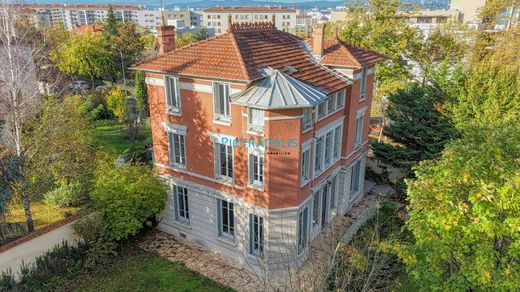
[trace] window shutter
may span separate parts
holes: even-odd
[[[221,200],[217,199],[217,233],[219,237],[221,234],[221,230],[222,220],[221,215],[222,217],[222,212]]]
[[[254,175],[254,156],[253,154],[249,154],[248,165],[249,165],[248,169],[249,177],[249,183],[253,183]]]
[[[249,214],[249,252],[252,253],[253,253],[254,232],[253,215],[251,214]]]
[[[179,213],[178,210],[179,206],[178,199],[177,190],[177,186],[173,186],[173,195],[175,219],[178,220],[179,220],[178,213]]]

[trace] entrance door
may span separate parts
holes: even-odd
[[[326,225],[327,224],[328,214],[327,209],[328,211],[327,205],[329,188],[328,184],[325,184],[324,188],[323,186],[322,197],[322,204],[321,208],[322,214],[321,219],[322,227]]]

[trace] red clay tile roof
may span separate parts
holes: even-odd
[[[252,81],[263,77],[259,69],[268,67],[280,70],[290,76],[314,86],[328,94],[347,87],[350,83],[330,70],[316,63],[311,55],[305,48],[301,39],[288,33],[275,29],[272,23],[240,24],[232,24],[232,29],[226,33],[210,39],[196,43],[136,64],[133,68],[138,70],[163,72],[235,80]]]
[[[324,45],[324,55],[320,62],[323,65],[330,65],[354,67],[360,67],[372,64],[387,59],[386,57],[382,55],[364,48],[356,47],[334,38],[335,39],[326,39]],[[312,37],[307,42],[312,49]]]
[[[82,35],[87,32],[89,32],[93,35],[98,36],[102,33],[104,25],[102,24],[95,24],[91,25],[83,25],[76,28],[72,30],[73,32],[77,34]]]
[[[263,11],[268,12],[272,11],[277,12],[296,12],[296,9],[294,8],[279,6],[215,6],[205,9],[204,8],[204,12],[265,12]]]

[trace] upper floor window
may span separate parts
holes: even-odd
[[[264,177],[264,157],[262,152],[257,150],[255,150],[250,153],[249,154],[249,183],[253,186],[259,187],[263,187]]]
[[[262,257],[264,252],[264,218],[253,214],[249,214],[250,229],[250,253],[258,257]]]
[[[186,188],[178,186],[174,186],[174,198],[175,216],[176,220],[177,220],[190,223],[189,222],[190,217],[189,214],[188,190]]]
[[[231,120],[230,111],[229,88],[229,84],[226,83],[214,82],[214,89],[213,87],[214,95],[214,120],[220,121],[224,121],[228,122]]]
[[[318,105],[318,120],[322,119],[322,118],[335,112],[342,108],[344,104],[345,94],[345,90],[341,90],[332,94],[323,102],[319,104]]]
[[[311,151],[310,144],[302,149],[301,168],[301,185],[303,185],[307,183],[310,179],[310,175],[311,165],[310,161],[311,155]]]
[[[303,112],[302,125],[303,133],[311,128],[312,128],[312,108],[304,108]]]
[[[326,114],[326,102],[321,102],[323,103],[318,104],[318,112],[317,116],[319,120],[320,119],[323,118]]]
[[[218,199],[217,202],[217,207],[218,231],[218,235],[230,238],[234,240],[235,235],[234,230],[235,232],[234,223],[234,204],[226,201]]]
[[[233,150],[232,146],[224,144],[218,143],[214,143],[215,151],[215,160],[216,176],[217,178],[232,179],[233,177]]]
[[[248,131],[250,131],[259,134],[263,134],[264,130],[264,111],[259,109],[252,108],[248,108]]]
[[[360,98],[358,99],[364,99],[365,97],[366,87],[367,71],[367,67],[363,67],[362,70],[361,77],[360,94]]]
[[[165,76],[164,81],[165,79],[165,93],[166,97],[167,111],[171,113],[180,113],[180,83],[178,78],[173,77],[169,76]]]
[[[342,125],[340,124],[331,128],[320,133],[316,134],[315,146],[314,167],[314,177],[316,177],[329,167],[335,163],[340,158],[341,144],[341,131]]]
[[[361,146],[362,142],[363,131],[364,121],[364,111],[363,111],[359,113],[358,114],[356,118],[355,137],[355,148],[357,148]]]
[[[186,150],[185,143],[186,127],[167,123],[164,124],[164,126],[167,132],[168,144],[169,162],[170,166],[174,166],[182,168],[186,168]]]

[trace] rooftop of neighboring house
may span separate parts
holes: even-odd
[[[205,9],[204,8],[204,12],[262,12],[266,11],[275,12],[296,12],[296,8],[295,7],[271,6],[216,6]]]
[[[324,40],[324,52],[322,57],[319,61],[320,64],[332,66],[361,67],[374,64],[380,61],[387,59],[386,57],[382,55],[367,49],[354,46],[342,41],[335,37]],[[307,45],[312,49],[313,43],[313,37],[306,40]]]
[[[305,107],[313,104],[313,100],[323,99],[322,97],[346,88],[351,84],[351,79],[318,63],[305,41],[289,33],[278,30],[272,22],[257,22],[255,23],[233,23],[230,29],[225,33],[140,62],[134,65],[133,69],[159,73],[168,73],[182,75],[189,77],[199,77],[248,82],[253,86],[268,87],[274,86],[279,89],[266,88],[248,92],[259,95],[255,97],[250,94],[241,96],[243,102],[250,104],[254,104],[261,108]],[[372,64],[385,58],[381,55],[367,50],[346,45],[338,52],[332,50],[330,45],[325,47],[324,58],[329,54],[333,53],[335,62],[360,65]],[[279,101],[279,95],[274,90],[289,92],[295,88],[294,101]],[[301,98],[300,93],[313,95]]]
[[[97,24],[89,25],[83,25],[76,28],[72,30],[73,32],[77,34],[82,35],[87,32],[89,32],[93,35],[101,35],[101,34],[103,30],[103,24],[95,23]]]

